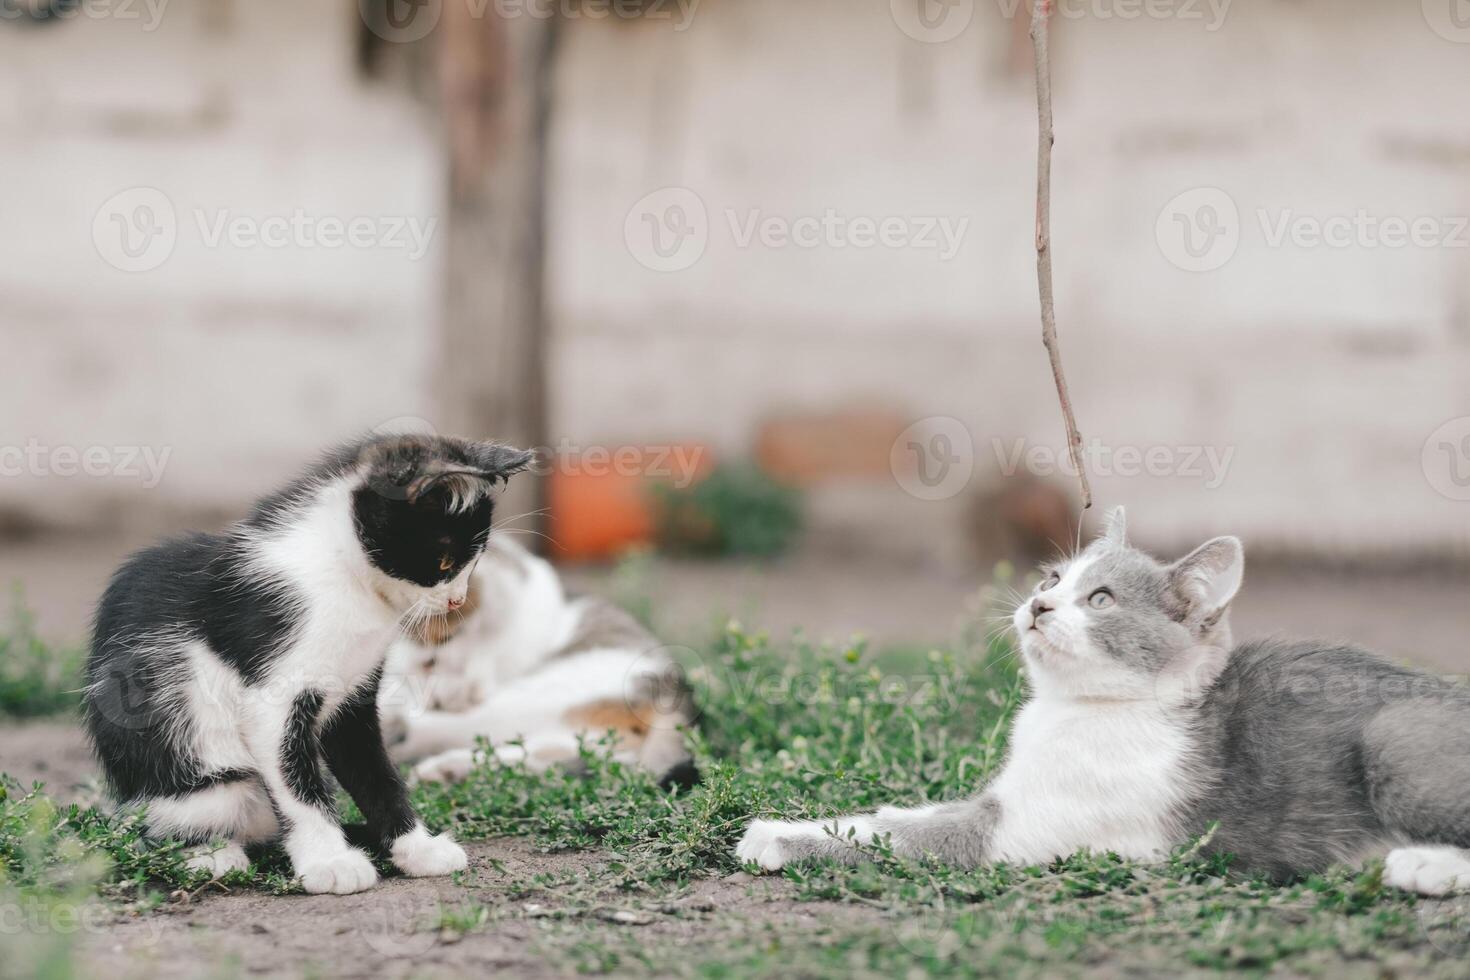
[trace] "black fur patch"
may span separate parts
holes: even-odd
[[[281,744],[281,769],[289,790],[301,801],[323,809],[331,810],[333,801],[331,793],[324,779],[320,764],[320,745],[316,730],[316,724],[322,708],[324,699],[321,691],[307,690],[299,694],[293,703]]]
[[[379,847],[387,848],[400,836],[412,830],[418,821],[407,795],[407,789],[397,768],[388,757],[380,727],[376,701],[382,673],[381,666],[363,687],[358,689],[323,726],[321,737],[322,749],[332,773],[352,797],[366,818],[368,834]]]
[[[116,795],[123,800],[186,794],[209,778],[204,765],[181,750],[170,731],[179,707],[174,687],[182,680],[177,671],[180,645],[193,641],[205,641],[220,659],[240,673],[247,683],[255,682],[276,652],[289,644],[297,625],[289,596],[279,587],[248,580],[237,540],[225,536],[197,534],[161,544],[131,557],[115,574],[99,605],[87,667],[84,722],[101,766]]]

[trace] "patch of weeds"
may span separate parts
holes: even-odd
[[[490,911],[486,906],[476,903],[468,903],[457,907],[440,907],[436,928],[442,933],[448,933],[461,936],[482,929],[490,921]]]
[[[50,716],[75,710],[79,704],[83,661],[83,652],[78,648],[58,648],[43,642],[36,633],[34,619],[16,595],[6,630],[0,632],[0,718],[26,719]]]
[[[774,884],[749,886],[751,899],[734,914],[698,918],[698,943],[657,923],[681,917],[676,897],[697,891],[700,882],[741,872],[732,848],[752,817],[819,818],[886,805],[915,805],[969,796],[999,769],[1022,687],[1011,651],[1001,642],[962,644],[959,651],[903,650],[875,654],[860,639],[843,646],[781,645],[732,623],[686,665],[701,711],[700,726],[687,736],[703,779],[691,790],[661,789],[650,775],[612,760],[606,743],[589,739],[573,772],[487,764],[459,785],[416,786],[414,801],[432,830],[451,829],[462,841],[506,835],[525,836],[547,851],[590,851],[593,858],[571,871],[498,880],[465,904],[438,910],[438,933],[464,937],[508,917],[537,919],[541,944],[555,963],[587,973],[650,973],[705,978],[760,976],[1068,976],[1098,971],[1186,977],[1220,972],[1333,976],[1464,976],[1463,942],[1470,923],[1447,905],[1427,918],[1419,902],[1383,884],[1381,865],[1322,874],[1284,887],[1232,874],[1230,856],[1209,851],[1212,830],[1157,864],[1142,865],[1107,854],[1079,853],[1044,867],[994,866],[964,871],[896,856],[883,840],[867,847],[872,860],[859,866],[820,864],[788,868]],[[0,888],[53,901],[96,893],[140,902],[148,884],[187,889],[203,884],[184,870],[178,847],[147,845],[134,818],[56,804],[8,782],[0,806]],[[231,883],[281,892],[298,890],[283,855],[273,850]],[[789,915],[792,902],[810,903],[811,914]]]

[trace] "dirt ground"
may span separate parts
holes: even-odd
[[[790,887],[780,879],[755,879],[740,872],[725,879],[698,882],[676,900],[646,906],[617,895],[559,900],[555,887],[525,895],[520,889],[537,876],[568,881],[600,858],[583,854],[541,854],[524,839],[502,839],[468,845],[472,865],[460,885],[448,879],[387,878],[373,890],[349,896],[277,896],[255,892],[203,894],[142,915],[120,919],[84,944],[77,975],[116,978],[195,978],[205,963],[226,974],[354,977],[507,976],[534,978],[567,975],[566,952],[590,926],[605,938],[608,929],[635,934],[640,943],[668,945],[708,942],[779,918],[784,924],[819,926],[836,920],[881,919],[881,912],[854,906],[798,904],[782,896]],[[466,933],[438,929],[441,911],[484,907],[484,925]]]

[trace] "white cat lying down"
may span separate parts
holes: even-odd
[[[502,534],[494,534],[471,578],[466,604],[458,610],[420,624],[392,646],[378,703],[393,759],[416,763],[412,773],[422,781],[462,780],[482,759],[474,748],[476,737],[486,737],[501,762],[521,762],[537,770],[578,761],[578,737],[591,744],[614,731],[614,758],[642,766],[660,778],[687,779],[692,768],[681,730],[693,722],[693,703],[678,666],[639,622],[609,602],[590,597],[568,600],[555,569]]]

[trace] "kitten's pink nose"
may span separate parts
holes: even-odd
[[[1030,608],[1033,629],[1037,625],[1044,614],[1053,611],[1051,607],[1044,602],[1040,597],[1033,599]]]
[[[451,610],[456,610],[461,608],[465,603],[465,597],[451,597],[448,601],[448,608]]]

